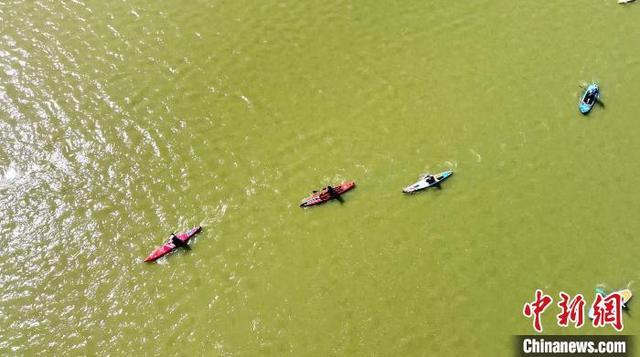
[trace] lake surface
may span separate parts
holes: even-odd
[[[512,354],[512,335],[534,333],[530,321],[522,316],[522,308],[539,287],[556,299],[558,292],[583,293],[590,304],[596,284],[619,288],[640,280],[638,233],[640,226],[640,100],[640,5],[618,6],[614,0],[534,2],[500,0],[464,2],[380,1],[32,1],[0,0],[0,236],[0,354],[294,356],[491,356]],[[153,265],[141,260],[170,234],[199,224],[205,226],[187,251],[180,251]],[[358,187],[338,202],[303,210],[297,205],[312,189],[353,179]],[[456,171],[441,189],[405,197],[400,191],[422,173],[448,170]],[[578,114],[579,83],[599,81],[605,107],[597,106],[587,118]],[[542,317],[546,333],[613,333],[611,328],[558,328],[553,308]],[[626,334],[640,334],[640,324],[632,309],[624,319]]]

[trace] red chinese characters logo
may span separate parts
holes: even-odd
[[[629,300],[631,294],[628,289],[620,292],[613,292],[607,295],[603,293],[597,293],[588,315],[592,321],[592,325],[597,328],[609,325],[618,331],[623,331],[622,310],[625,302]],[[568,327],[571,323],[577,328],[584,326],[585,316],[585,307],[586,303],[582,294],[578,294],[573,297],[563,292],[559,292],[560,299],[557,304],[560,310],[556,317],[558,326],[563,327]],[[535,293],[535,297],[533,301],[525,303],[523,310],[523,315],[528,318],[533,318],[533,328],[539,333],[543,331],[541,316],[548,308],[553,301],[552,297],[546,294],[538,288]],[[622,295],[626,293],[628,295],[626,298]]]
[[[584,298],[582,294],[578,294],[571,300],[569,295],[561,291],[560,295],[561,301],[557,303],[561,310],[561,311],[557,316],[557,321],[559,326],[564,327],[568,326],[569,322],[573,322],[576,328],[582,327],[584,323],[584,309],[585,303]]]
[[[533,302],[529,302],[524,305],[523,312],[524,316],[530,318],[533,316],[534,319],[533,324],[534,329],[538,332],[542,332],[543,330],[541,320],[541,314],[548,308],[552,301],[552,299],[550,296],[546,295],[539,289],[537,289],[535,295],[535,299]]]
[[[622,308],[622,294],[614,292],[604,297],[598,293],[592,306],[593,312],[593,327],[602,327],[606,325],[612,325],[617,331],[621,331],[623,328],[622,316],[621,312]]]

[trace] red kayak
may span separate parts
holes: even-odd
[[[314,193],[308,197],[302,200],[300,207],[307,207],[323,203],[328,201],[332,199],[332,198],[325,186],[321,191]],[[341,195],[355,187],[355,181],[348,181],[334,187],[333,188],[336,194]]]
[[[147,258],[145,258],[144,262],[150,262],[154,261],[176,249],[176,245],[172,241],[170,237],[163,245],[153,250]],[[186,243],[194,236],[201,231],[202,227],[201,226],[197,226],[185,232],[176,234],[176,237],[185,243]]]

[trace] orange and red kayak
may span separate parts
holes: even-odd
[[[320,191],[314,193],[301,201],[300,207],[307,207],[323,203],[328,201],[332,199],[332,198],[327,189],[327,186]],[[341,195],[355,187],[355,181],[348,181],[340,184],[340,185],[333,187],[334,190],[337,195]]]
[[[145,258],[144,262],[150,262],[154,261],[176,249],[176,245],[172,241],[170,237],[163,245],[157,248],[151,252],[147,258]],[[201,226],[197,226],[185,232],[176,234],[176,237],[185,243],[186,243],[194,236],[201,231],[202,227]]]

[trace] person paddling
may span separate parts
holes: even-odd
[[[344,201],[338,192],[331,186],[327,186],[326,189],[326,191],[331,199],[335,199],[341,203],[342,205],[344,202]]]
[[[339,195],[332,186],[327,186],[326,188],[327,192],[331,198],[335,198],[334,199],[339,197]]]
[[[432,184],[436,183],[436,180],[434,176],[432,175],[428,175],[425,179],[426,182],[431,185]]]
[[[171,233],[171,242],[177,247],[183,247],[188,248],[188,244],[178,238],[174,233]]]
[[[435,187],[439,189],[441,189],[440,182],[437,181],[434,175],[428,175],[425,181],[430,185]]]

